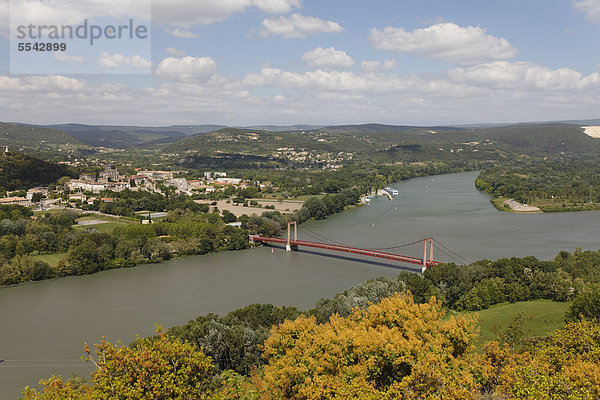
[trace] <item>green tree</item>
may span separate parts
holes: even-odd
[[[81,243],[71,250],[68,257],[68,261],[69,263],[77,274],[89,274],[97,272],[100,268],[99,261],[99,257],[96,243],[90,238],[86,237],[81,242]]]
[[[228,210],[223,210],[222,213],[222,218],[225,223],[230,223],[235,222],[237,221],[237,217],[233,213]]]
[[[566,321],[576,321],[584,318],[590,320],[600,320],[600,284],[591,284],[586,287],[584,291],[575,296],[572,301],[566,314]]]
[[[45,196],[41,193],[37,192],[33,194],[32,197],[31,201],[34,203],[39,203]]]
[[[302,208],[306,210],[308,218],[314,218],[318,220],[326,218],[329,214],[326,206],[324,202],[321,198],[316,197],[312,197],[305,202]]]

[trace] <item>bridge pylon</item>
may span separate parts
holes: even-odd
[[[294,237],[293,242],[295,242],[298,240],[297,229],[297,223],[296,221],[292,221],[287,223],[287,234],[286,251],[290,252],[292,251],[296,251],[298,250],[298,246],[296,244],[292,244],[291,237],[291,227],[293,224],[294,228]]]
[[[424,241],[423,257],[422,272],[423,274],[429,267],[429,263],[433,262],[433,249],[434,251],[433,242],[433,238],[425,238]],[[428,250],[428,243],[429,245],[429,253]],[[428,258],[429,255],[429,260]]]

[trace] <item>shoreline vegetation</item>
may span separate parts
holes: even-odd
[[[537,207],[524,204],[522,204],[513,199],[509,199],[502,197],[496,197],[498,198],[491,197],[490,202],[494,207],[500,211],[513,213],[522,214],[543,213],[541,209]]]
[[[496,166],[482,171],[476,180],[475,185],[479,190],[487,192],[491,197],[490,201],[500,211],[521,213],[542,212],[546,213],[557,212],[592,211],[600,210],[600,163],[596,161],[571,161],[567,160],[553,161],[514,161],[501,166]]]

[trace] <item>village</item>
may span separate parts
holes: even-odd
[[[113,203],[115,199],[110,195],[128,190],[135,192],[141,191],[165,195],[167,190],[176,195],[215,197],[211,204],[220,210],[227,210],[238,217],[243,214],[248,214],[248,207],[263,208],[275,210],[285,213],[293,212],[301,208],[303,201],[272,199],[260,199],[247,201],[240,204],[235,198],[233,202],[226,194],[234,193],[238,190],[243,190],[251,186],[266,192],[272,192],[278,190],[269,183],[244,181],[239,178],[227,177],[227,172],[211,171],[204,172],[201,179],[188,179],[184,177],[189,171],[178,171],[144,170],[136,168],[136,175],[125,175],[108,163],[103,170],[94,174],[88,173],[81,173],[77,179],[70,179],[48,187],[37,187],[10,193],[4,198],[0,198],[0,205],[11,205],[34,206],[39,210],[61,207],[79,208],[86,205],[98,205],[104,203]],[[195,200],[199,204],[206,203],[206,200]],[[214,196],[218,192],[224,192],[219,196]]]

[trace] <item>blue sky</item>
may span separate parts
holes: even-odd
[[[83,123],[155,125],[216,123],[225,125],[379,123],[428,125],[600,118],[600,0],[493,1],[395,0],[354,1],[348,0],[152,0],[152,56],[136,45],[82,54],[71,53],[30,63],[40,71],[38,75],[11,74],[9,58],[9,12],[26,19],[42,15],[76,24],[85,17],[99,22],[133,15],[150,0],[0,0],[0,50],[7,56],[0,58],[0,120],[36,123]],[[66,67],[63,72],[50,69],[50,62]],[[140,73],[122,75],[122,71]]]

